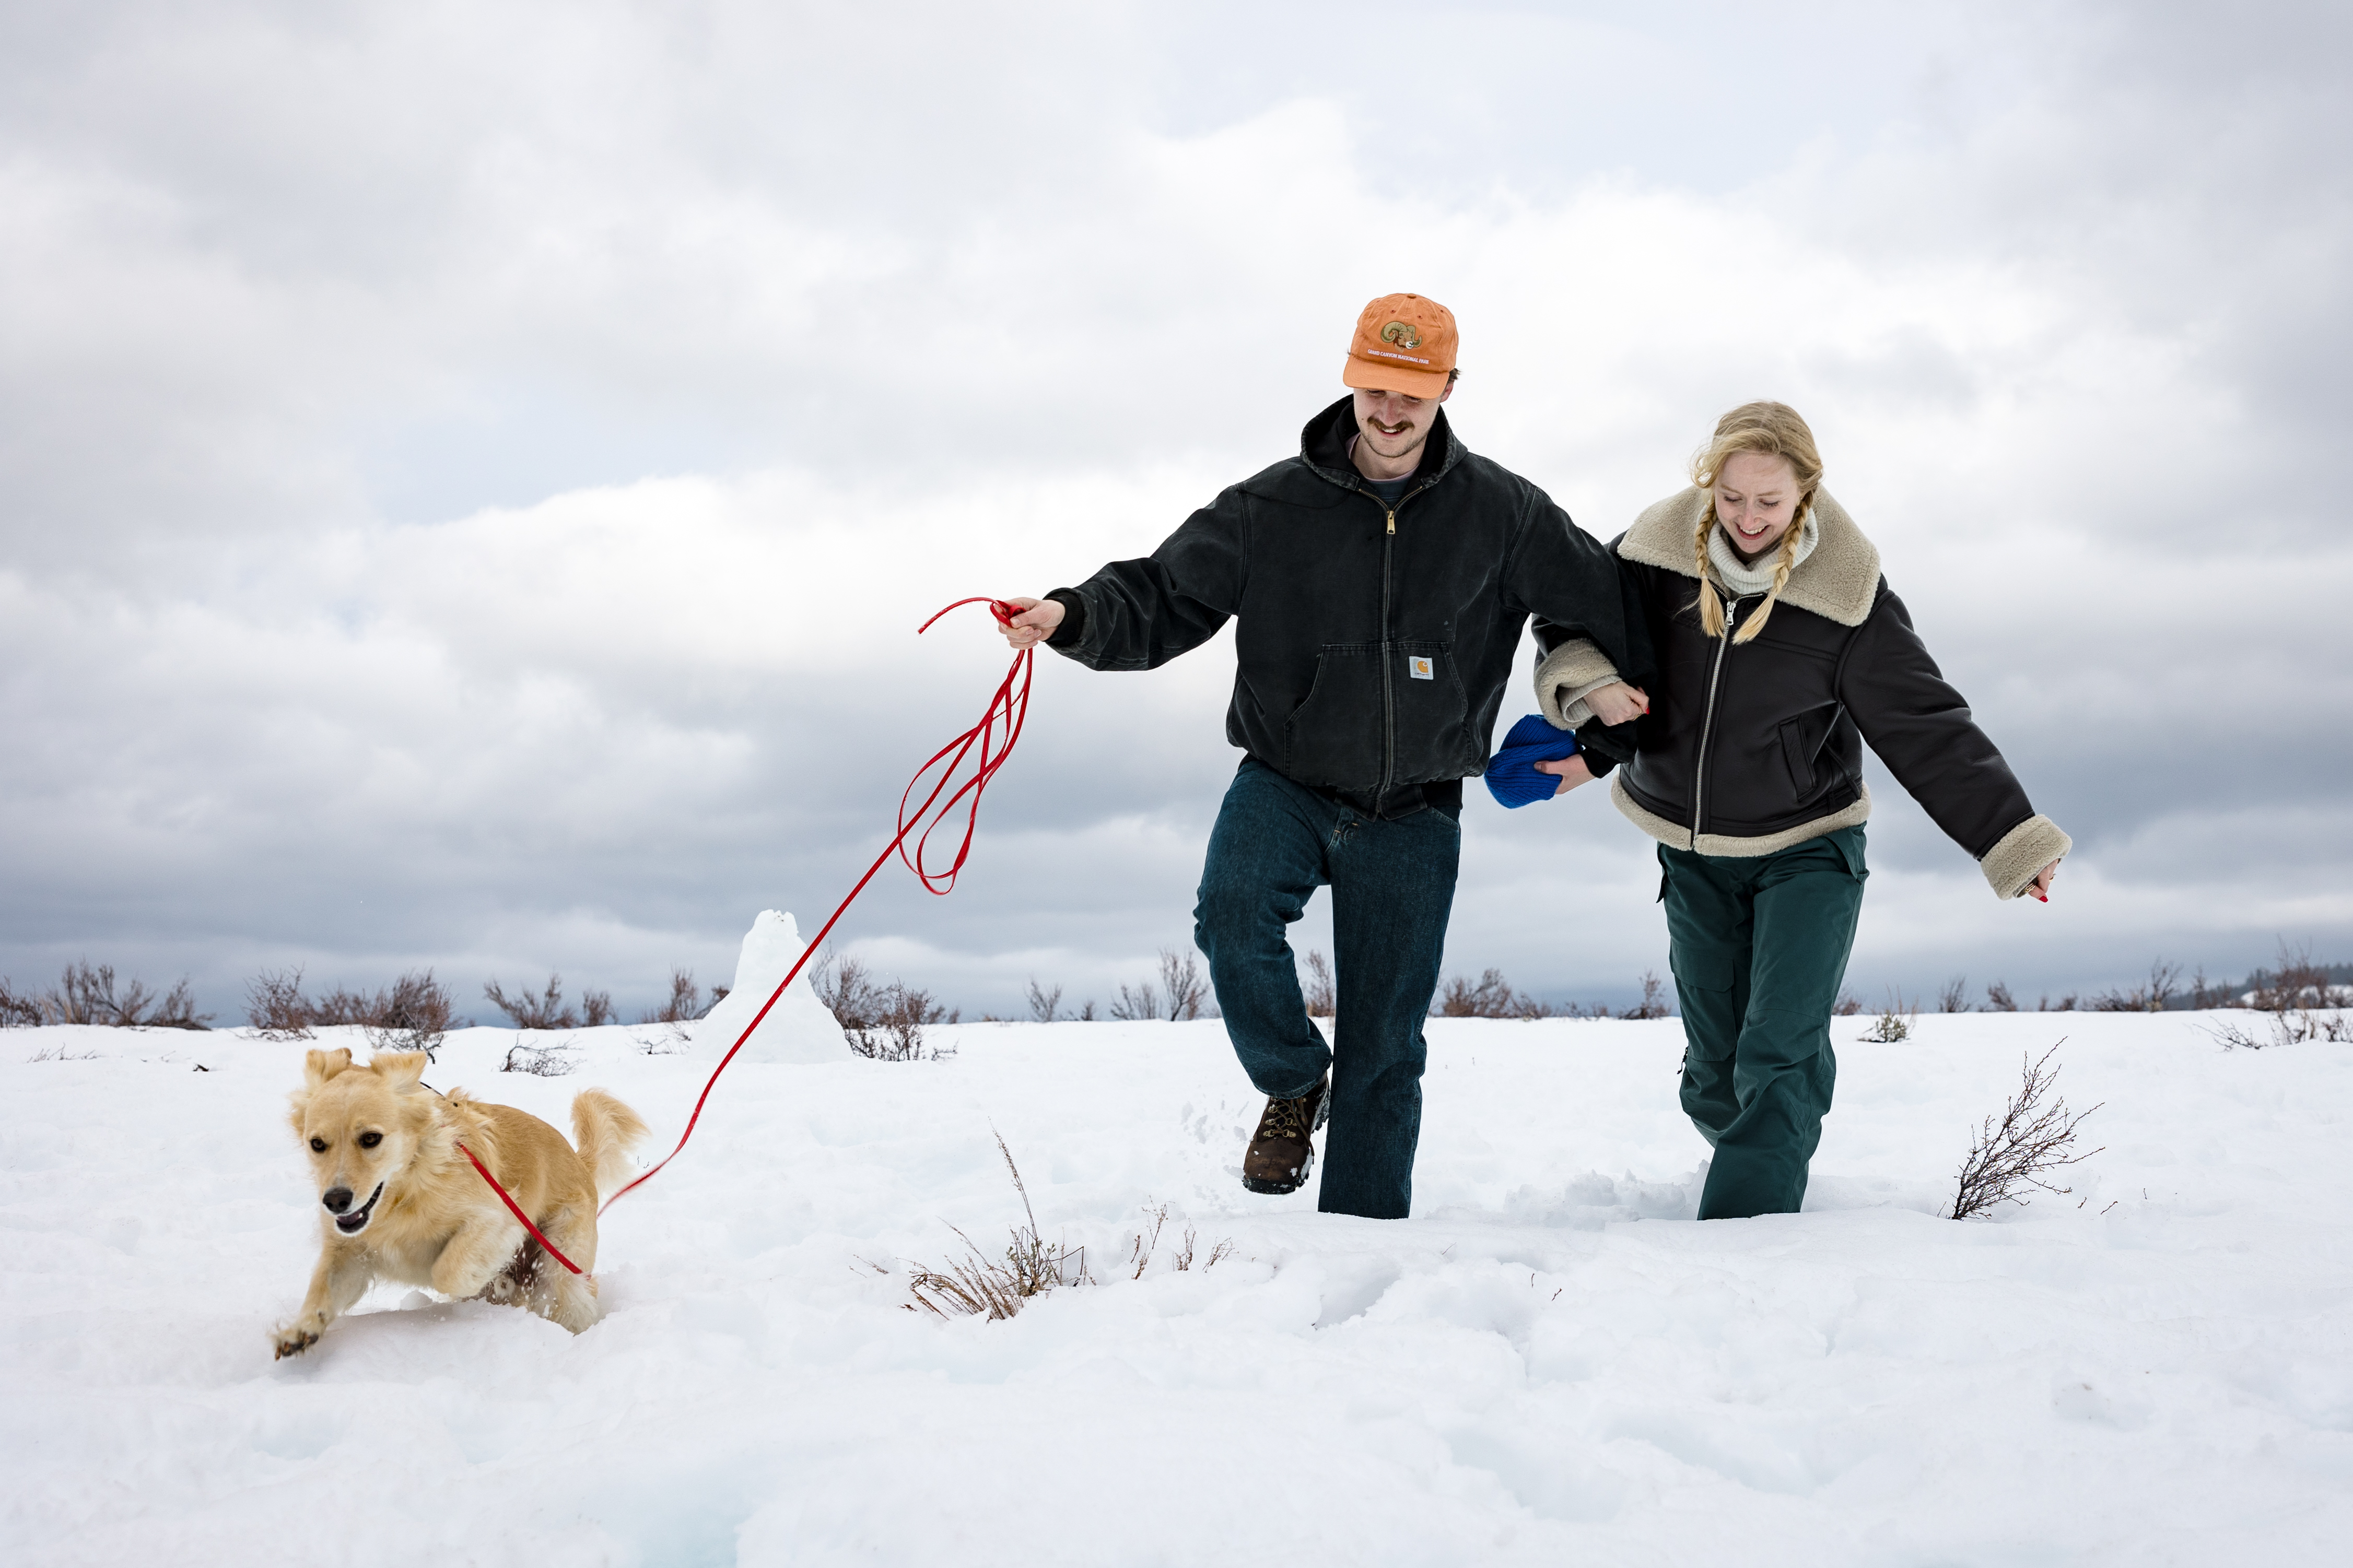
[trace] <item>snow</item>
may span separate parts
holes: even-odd
[[[792,914],[769,910],[759,914],[743,942],[732,988],[691,1032],[693,1044],[714,1065],[753,1020],[805,949]],[[817,999],[807,970],[803,970],[738,1052],[737,1062],[804,1063],[841,1060],[853,1055],[833,1015]]]
[[[299,1300],[314,1249],[313,1199],[283,1113],[303,1047],[229,1036],[48,1027],[0,1034],[0,1327],[6,1556],[42,1563],[2293,1563],[2340,1562],[2353,1530],[2353,1226],[2344,1196],[2353,1047],[2317,1042],[2253,1053],[2221,1050],[2194,1015],[1924,1016],[1909,1042],[1860,1043],[1868,1017],[1838,1020],[1841,1084],[1806,1214],[1702,1226],[1691,1221],[1704,1146],[1674,1108],[1677,1023],[1436,1021],[1414,1218],[1389,1224],[1316,1215],[1311,1196],[1252,1198],[1234,1177],[1256,1106],[1215,1023],[976,1025],[936,1030],[944,1061],[736,1062],[683,1156],[606,1218],[603,1321],[578,1338],[520,1311],[383,1289],[303,1357],[273,1364],[263,1334]],[[2063,1089],[2106,1150],[2077,1169],[2076,1194],[1963,1225],[1936,1217],[1973,1127],[2062,1033]],[[584,1031],[569,1079],[500,1074],[513,1030],[453,1036],[430,1075],[563,1123],[574,1090],[603,1084],[645,1112],[666,1149],[710,1066],[712,1046],[666,1056],[662,1028]],[[955,1226],[994,1247],[1020,1213],[992,1133],[1013,1151],[1046,1234],[1085,1245],[1100,1285],[1055,1291],[1005,1323],[907,1312],[904,1263],[956,1257]],[[1149,1204],[1234,1257],[1132,1280],[1116,1262]]]

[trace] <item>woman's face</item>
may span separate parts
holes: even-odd
[[[1714,488],[1716,516],[1744,560],[1751,561],[1778,544],[1791,524],[1799,498],[1799,485],[1787,458],[1743,451],[1725,459]]]

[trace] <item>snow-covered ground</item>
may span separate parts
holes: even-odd
[[[229,1036],[55,1028],[0,1034],[0,1324],[5,1558],[22,1563],[2341,1563],[2353,1535],[2353,1046],[2224,1053],[2189,1016],[1924,1016],[1909,1043],[1859,1043],[1867,1018],[1840,1019],[1841,1089],[1803,1215],[1691,1224],[1704,1146],[1676,1110],[1677,1022],[1435,1022],[1415,1217],[1391,1224],[1318,1216],[1311,1199],[1248,1196],[1234,1177],[1256,1104],[1214,1024],[978,1025],[936,1030],[953,1059],[731,1068],[687,1154],[606,1219],[603,1322],[578,1338],[519,1311],[381,1289],[301,1359],[273,1364],[264,1331],[300,1300],[314,1249],[313,1196],[282,1109],[303,1048]],[[2076,1171],[2076,1194],[1966,1225],[1937,1217],[1973,1126],[2063,1032],[2062,1089],[2107,1149]],[[911,1313],[900,1261],[948,1262],[958,1227],[991,1245],[1020,1214],[991,1130],[1018,1158],[1044,1230],[1085,1247],[1103,1284],[1052,1293],[1008,1323]],[[454,1036],[432,1075],[565,1124],[573,1091],[603,1084],[674,1139],[710,1055],[646,1055],[618,1027],[583,1033],[575,1077],[501,1076],[512,1030]],[[1198,1231],[1196,1268],[1128,1279],[1117,1261],[1149,1203]]]

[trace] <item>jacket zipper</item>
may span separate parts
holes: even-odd
[[[1747,601],[1746,596],[1734,600],[1726,612],[1725,627],[1712,668],[1706,700],[1704,709],[1703,731],[1694,768],[1692,852],[1697,853],[1697,843],[1704,830],[1707,757],[1722,672],[1740,612]]]
[[[1382,647],[1381,665],[1384,708],[1384,764],[1382,777],[1375,798],[1377,810],[1384,803],[1395,775],[1395,712],[1393,656],[1390,619],[1393,555],[1397,512],[1408,501],[1429,488],[1431,481],[1425,481],[1390,505],[1371,490],[1359,490],[1384,507],[1386,526],[1383,545],[1383,564],[1379,626]]]

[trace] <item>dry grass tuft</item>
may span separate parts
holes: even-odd
[[[1029,1300],[1059,1287],[1091,1282],[1085,1269],[1084,1249],[1043,1242],[1020,1173],[1000,1134],[996,1139],[1024,1208],[1024,1223],[1011,1229],[1009,1243],[1000,1259],[989,1258],[959,1229],[955,1231],[969,1255],[939,1269],[915,1266],[909,1282],[913,1305],[940,1317],[970,1315],[1002,1321],[1015,1316]]]

